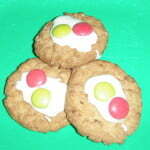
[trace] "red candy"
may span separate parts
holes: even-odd
[[[120,97],[116,97],[112,99],[109,105],[109,111],[112,117],[116,118],[117,119],[122,119],[126,117],[129,111],[129,107],[128,102],[124,99]]]
[[[93,30],[91,25],[85,22],[80,22],[82,23],[78,23],[74,25],[72,30],[73,30],[74,33],[80,36],[85,36],[90,34]]]
[[[30,71],[27,76],[27,79],[26,80],[29,87],[34,87],[44,84],[46,81],[46,77],[45,73],[41,70],[37,69]]]

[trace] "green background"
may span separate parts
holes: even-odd
[[[150,0],[112,0],[108,1],[104,0],[77,0],[73,1],[65,0],[32,0],[28,1],[16,0],[0,0],[0,75],[0,97],[1,101],[0,106],[0,150],[45,150],[54,149],[58,150],[62,149],[69,150],[80,149],[93,150],[97,149],[108,150],[139,150],[150,147],[150,115],[149,94],[148,96],[150,80],[149,78],[150,70],[150,37]],[[139,128],[134,134],[128,137],[124,144],[120,145],[119,144],[105,145],[101,143],[95,143],[77,134],[71,125],[64,128],[57,132],[50,132],[46,134],[30,131],[22,127],[9,117],[3,105],[4,93],[4,87],[7,76],[15,70],[17,66],[28,58],[35,57],[32,51],[33,38],[34,38],[36,34],[43,25],[47,21],[54,17],[62,14],[62,12],[84,12],[89,15],[95,16],[97,18],[102,20],[109,33],[109,40],[107,48],[103,55],[102,59],[108,60],[120,65],[126,72],[135,78],[142,90],[143,107],[142,118]]]

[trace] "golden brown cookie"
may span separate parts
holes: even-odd
[[[55,131],[67,125],[68,123],[64,110],[65,96],[67,88],[67,83],[70,76],[70,70],[66,69],[59,68],[54,66],[49,66],[37,58],[33,58],[28,60],[19,67],[9,78],[7,82],[5,92],[6,94],[5,105],[9,113],[12,117],[15,120],[25,127],[32,130],[42,132]]]
[[[37,36],[35,40],[35,52],[38,57],[43,61],[50,65],[56,65],[61,66],[64,68],[71,68],[85,64],[94,60],[100,55],[102,54],[107,42],[107,37],[108,35],[102,23],[98,20],[93,17],[89,16],[87,16],[83,13],[65,13],[64,16],[60,16],[55,18],[54,20],[47,23]]]
[[[81,135],[86,136],[90,139],[96,142],[103,142],[107,144],[116,143],[122,143],[126,137],[132,133],[137,127],[139,123],[141,111],[141,100],[140,89],[134,79],[125,73],[118,65],[105,61],[95,61],[80,67],[74,68],[71,77],[69,81],[66,105],[65,110],[66,111],[68,120],[69,120]]]

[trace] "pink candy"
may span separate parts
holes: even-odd
[[[73,30],[74,33],[80,36],[85,36],[90,34],[93,30],[91,25],[85,22],[80,22],[82,23],[78,23],[74,25],[72,30]]]
[[[116,119],[122,119],[126,117],[129,111],[129,106],[128,102],[124,99],[120,97],[116,97],[112,99],[109,105],[109,111],[112,117],[114,117]]]
[[[34,87],[39,86],[45,83],[46,81],[46,77],[45,73],[41,70],[40,69],[36,69],[31,71],[30,71],[27,76],[26,80],[29,87]]]

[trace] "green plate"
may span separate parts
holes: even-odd
[[[79,0],[74,1],[68,0],[31,0],[27,2],[27,0],[0,0],[0,71],[0,96],[1,100],[0,107],[0,150],[48,150],[53,149],[58,150],[62,149],[67,150],[75,150],[80,149],[93,150],[97,149],[106,150],[138,150],[145,149],[150,147],[149,137],[150,133],[150,107],[148,91],[150,82],[150,41],[150,0],[112,0],[108,1],[104,0]],[[102,143],[95,143],[77,134],[72,126],[68,126],[56,132],[50,132],[45,134],[31,131],[24,128],[11,119],[4,107],[3,100],[5,97],[4,92],[4,88],[7,77],[15,70],[17,66],[28,58],[35,57],[32,50],[33,39],[44,23],[54,17],[62,14],[62,12],[84,12],[89,15],[95,16],[97,18],[102,20],[109,33],[109,40],[108,45],[102,59],[108,60],[120,65],[125,71],[136,79],[142,90],[143,106],[142,117],[140,125],[136,132],[127,138],[124,144],[118,145],[120,144],[105,145]]]

